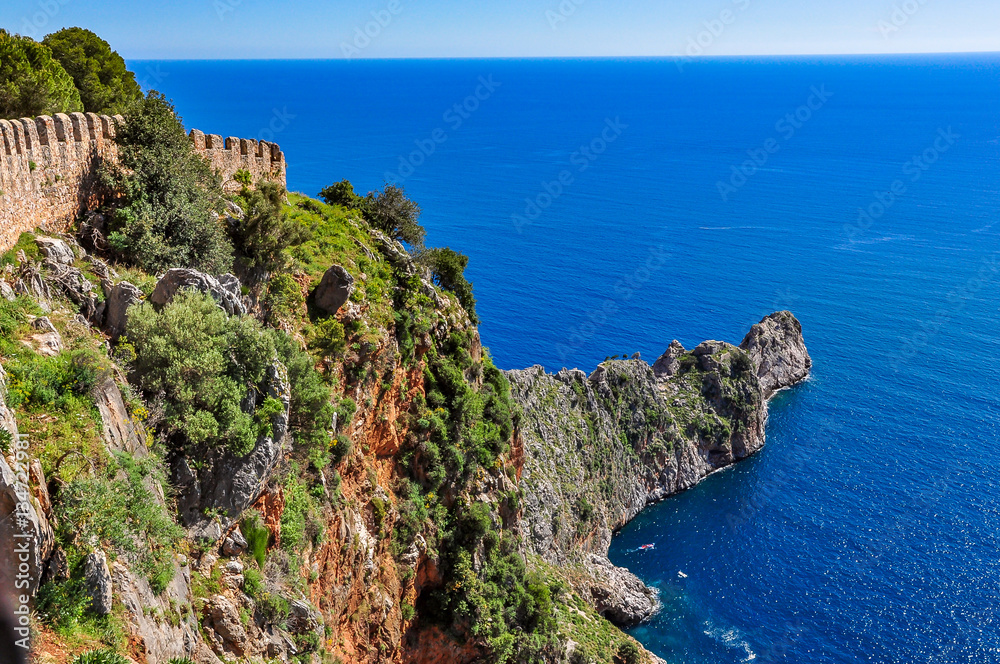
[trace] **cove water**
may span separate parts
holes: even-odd
[[[800,318],[815,365],[811,380],[772,401],[767,446],[758,456],[644,512],[615,539],[611,558],[660,589],[665,609],[631,633],[671,663],[1000,662],[1000,487],[998,359],[1000,284],[1000,55],[880,58],[725,59],[678,63],[668,60],[462,60],[456,61],[132,62],[139,78],[173,98],[189,129],[277,141],[288,155],[290,188],[311,194],[346,177],[363,193],[395,178],[423,208],[429,243],[469,253],[484,340],[503,369],[530,366],[593,368],[607,356],[637,353],[652,362],[675,337],[689,348],[709,337],[738,343],[753,323],[774,310],[789,308]]]

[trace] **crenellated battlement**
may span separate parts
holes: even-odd
[[[104,194],[98,179],[99,166],[105,160],[118,158],[113,136],[124,118],[90,113],[73,113],[0,121],[0,252],[13,246],[22,232],[42,228],[50,232],[65,232],[81,214],[100,206]],[[266,178],[286,185],[286,167],[284,155],[278,145],[265,141],[208,135],[194,129],[189,135],[196,150],[205,156],[220,175],[227,191],[239,190],[240,185],[233,180],[237,172],[243,170],[249,172],[254,182]]]
[[[124,122],[122,116],[104,116],[91,113],[74,113],[51,116],[40,116],[34,119],[24,118],[17,120],[0,120],[0,133],[2,137],[3,156],[24,155],[39,147],[46,146],[55,147],[57,143],[82,143],[97,144],[113,137],[116,123]]]
[[[196,150],[208,158],[214,168],[222,174],[224,185],[229,192],[240,187],[232,180],[237,171],[244,170],[250,173],[254,182],[262,178],[276,180],[284,186],[286,182],[286,167],[284,155],[277,144],[266,141],[233,137],[224,138],[216,134],[205,134],[198,130],[191,130],[190,137]]]

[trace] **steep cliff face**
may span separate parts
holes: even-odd
[[[540,367],[509,372],[513,397],[524,411],[519,432],[526,452],[522,480],[526,542],[531,551],[547,563],[573,571],[568,576],[575,588],[603,615],[618,624],[633,624],[649,617],[658,607],[655,594],[626,570],[614,566],[606,559],[612,535],[651,503],[692,487],[707,475],[756,453],[764,444],[768,399],[775,391],[805,379],[811,365],[798,322],[790,312],[778,312],[755,325],[740,347],[709,340],[688,353],[676,340],[652,367],[642,360],[606,361],[589,375],[577,370],[548,374]]]
[[[650,503],[691,487],[704,477],[761,449],[770,394],[807,376],[810,364],[797,320],[785,311],[756,324],[741,347],[709,340],[689,352],[675,341],[653,366],[639,360],[607,361],[592,372],[497,371],[482,346],[477,329],[455,295],[441,289],[397,241],[315,201],[300,201],[295,209],[324,215],[310,224],[335,223],[329,249],[295,276],[298,306],[282,322],[297,347],[315,339],[324,320],[309,317],[330,262],[355,285],[331,317],[343,334],[336,352],[307,356],[297,370],[322,376],[336,414],[324,419],[320,447],[296,439],[293,364],[273,363],[242,406],[252,409],[267,396],[274,402],[271,425],[243,458],[222,449],[164,453],[168,438],[157,427],[157,394],[143,394],[116,363],[128,346],[107,354],[145,294],[159,307],[171,278],[132,273],[141,290],[67,239],[27,238],[0,282],[31,297],[0,302],[0,312],[14,321],[0,341],[0,363],[11,369],[9,387],[19,406],[7,408],[0,370],[0,425],[17,441],[18,425],[29,433],[35,466],[23,483],[29,492],[45,638],[58,639],[60,611],[69,596],[91,625],[115,626],[103,636],[74,637],[114,646],[137,661],[157,664],[179,656],[207,664],[230,661],[409,663],[657,661],[612,625],[640,622],[657,609],[657,597],[639,579],[606,559],[612,534]],[[140,569],[133,543],[151,532],[140,529],[123,541],[104,518],[101,539],[82,536],[95,526],[76,507],[87,487],[125,489],[140,498],[117,508],[134,529],[164,513],[187,530],[156,546],[165,556]],[[255,312],[236,282],[199,275],[184,283],[211,296],[228,317]],[[49,361],[64,373],[93,367],[86,391],[76,387],[77,373],[62,381],[63,400],[51,403],[29,386]],[[5,471],[0,486],[0,517],[13,510],[19,479]],[[148,469],[124,486],[118,480],[141,466]],[[16,456],[9,454],[0,466],[14,468]],[[25,255],[37,243],[38,263]]]

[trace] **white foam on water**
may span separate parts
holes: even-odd
[[[736,628],[727,628],[715,627],[710,621],[706,621],[705,626],[704,634],[722,644],[728,649],[736,651],[743,651],[743,657],[740,661],[744,663],[753,662],[758,656],[754,653],[749,643]]]

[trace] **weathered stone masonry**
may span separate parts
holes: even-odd
[[[196,150],[208,158],[212,166],[222,174],[224,185],[227,191],[239,190],[239,186],[234,184],[233,177],[238,170],[248,170],[254,183],[263,178],[275,180],[286,186],[286,166],[284,156],[278,145],[270,142],[230,137],[223,139],[222,135],[207,135],[197,130],[192,130],[190,136]]]
[[[0,122],[0,252],[13,246],[22,232],[40,228],[50,232],[65,232],[81,214],[100,205],[98,167],[104,159],[116,159],[116,148],[112,139],[117,124],[124,122],[121,116],[75,113]],[[232,179],[238,170],[247,170],[255,181],[265,177],[286,184],[286,166],[284,156],[278,145],[268,142],[208,135],[193,129],[191,137],[197,151],[203,154],[221,175],[228,191],[238,187]]]

